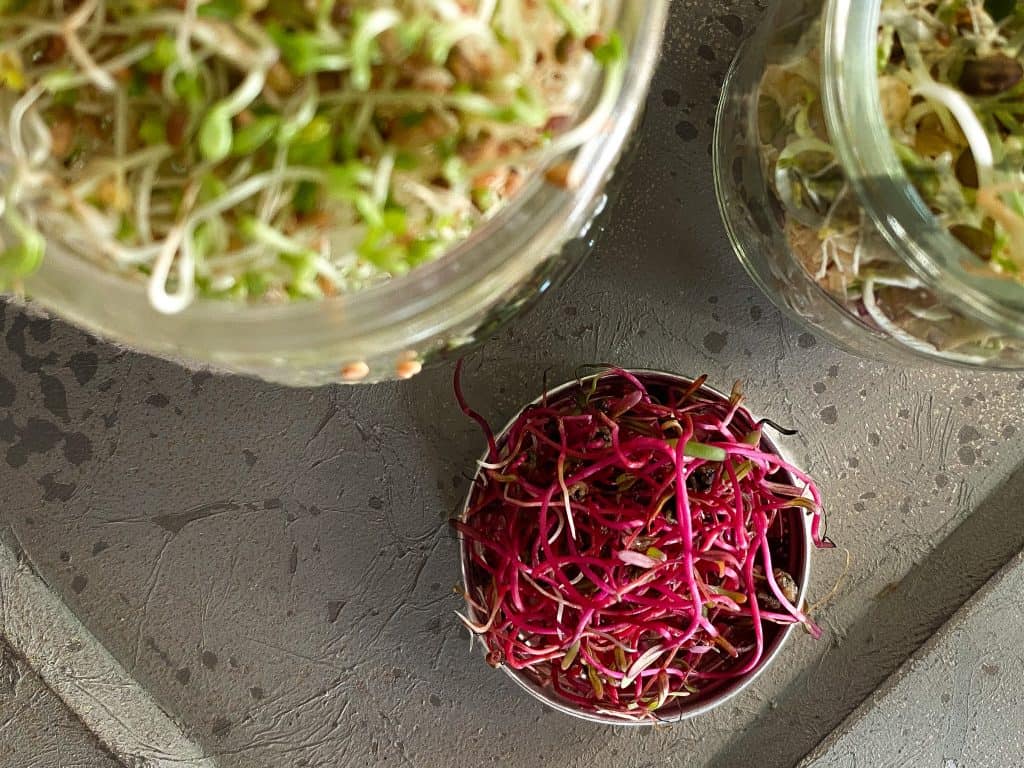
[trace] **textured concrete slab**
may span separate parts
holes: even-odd
[[[60,698],[74,715],[108,751],[126,765],[143,765],[147,768],[170,768],[186,764],[195,768],[217,768],[200,747],[188,740],[173,721],[78,620],[27,564],[16,541],[14,549],[0,541],[0,635],[50,690]]]
[[[7,768],[115,768],[121,764],[106,752],[85,727],[20,659],[16,658],[0,641],[0,764]]]
[[[451,369],[430,370],[410,382],[364,389],[289,390],[244,379],[212,377],[100,344],[58,322],[31,319],[12,307],[0,312],[0,523],[12,527],[36,569],[119,661],[223,768],[374,766],[580,765],[591,768],[675,766],[741,766],[756,753],[760,768],[790,768],[840,723],[1024,543],[1020,504],[1024,377],[951,371],[905,371],[848,357],[784,320],[746,278],[724,238],[712,194],[709,150],[714,103],[729,59],[763,4],[755,0],[676,0],[664,55],[642,127],[642,144],[605,238],[576,278],[468,360],[466,391],[483,412],[500,423],[538,392],[545,371],[551,381],[568,379],[579,364],[604,360],[710,376],[722,388],[743,377],[753,409],[802,430],[787,446],[820,480],[830,508],[830,535],[853,556],[849,574],[841,550],[815,557],[812,596],[820,600],[841,580],[836,596],[816,613],[827,634],[820,643],[799,635],[754,689],[713,715],[678,727],[641,734],[579,724],[544,710],[474,656],[456,620],[457,550],[444,519],[459,507],[482,438],[451,401]]]
[[[1024,699],[1019,695],[1024,666],[1024,652],[1019,641],[1024,635],[1024,612],[1020,603],[1024,588],[1024,554],[1013,561],[943,627],[935,637],[814,754],[801,764],[801,768],[898,768],[904,766],[934,766],[938,768],[1007,768],[1024,763]]]

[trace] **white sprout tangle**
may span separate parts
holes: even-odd
[[[0,287],[17,287],[43,256],[44,234],[105,269],[145,277],[149,302],[161,313],[183,312],[198,296],[274,301],[325,296],[360,289],[436,258],[498,210],[522,186],[524,174],[570,152],[606,129],[625,75],[621,45],[603,32],[621,0],[323,0],[316,4],[243,3],[213,0],[130,2],[123,0],[27,0],[19,10],[0,17],[0,134]],[[602,85],[587,114],[579,114],[596,58],[603,67]]]

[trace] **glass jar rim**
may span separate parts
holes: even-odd
[[[883,115],[877,69],[878,31],[883,0],[826,0],[823,16],[822,94],[826,123],[840,161],[859,200],[881,234],[931,291],[965,314],[1010,335],[1024,336],[1024,286],[1000,278],[969,273],[963,266],[980,260],[941,225],[915,188],[892,146],[891,134]]]
[[[231,350],[234,357],[293,350],[296,344],[306,347],[344,346],[346,356],[377,350],[386,336],[394,347],[398,325],[409,346],[435,332],[439,315],[451,326],[535,268],[548,255],[545,245],[555,242],[568,227],[585,224],[591,198],[597,195],[630,133],[636,113],[641,109],[659,54],[669,0],[629,0],[613,3],[617,24],[628,24],[626,71],[606,129],[574,155],[583,172],[577,186],[567,191],[544,182],[544,167],[532,174],[524,189],[504,209],[436,261],[364,290],[314,301],[251,305],[201,298],[175,316],[158,313],[147,302],[145,284],[97,268],[89,261],[52,242],[40,270],[26,281],[26,292],[44,307],[93,332],[148,351],[173,351],[188,356],[195,345],[181,340],[202,334],[201,350]],[[111,308],[122,318],[135,315],[138,327],[126,330]]]

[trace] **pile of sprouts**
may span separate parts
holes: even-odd
[[[802,607],[798,578],[805,547],[802,516],[809,516],[812,540],[819,546],[832,546],[823,535],[821,497],[812,479],[782,458],[762,436],[762,427],[743,406],[739,386],[726,398],[703,388],[704,378],[691,382],[611,368],[527,407],[498,438],[464,400],[456,373],[456,394],[463,411],[482,425],[489,446],[462,518],[452,522],[463,538],[468,614],[462,620],[486,647],[488,662],[530,680],[550,697],[571,708],[626,721],[672,718],[681,703],[701,701],[758,671],[787,626],[802,623],[815,637],[821,633]]]
[[[181,312],[198,297],[275,302],[358,291],[435,259],[466,237],[523,187],[532,171],[548,165],[605,129],[623,78],[623,50],[616,33],[603,34],[614,14],[614,0],[0,0],[0,289],[14,289],[41,264],[48,242],[58,242],[102,269],[146,281],[151,306],[164,313]]]
[[[944,228],[973,254],[965,269],[994,278],[1024,284],[1024,6],[1011,0],[883,0],[878,35],[878,78],[881,106],[898,156],[923,201]],[[946,307],[884,242],[858,203],[828,134],[821,98],[821,25],[816,21],[787,60],[768,66],[759,88],[759,127],[763,157],[785,215],[786,236],[795,255],[822,287],[868,325],[913,348],[964,362],[982,362],[1000,357],[1016,343]]]

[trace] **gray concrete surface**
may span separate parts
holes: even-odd
[[[104,751],[96,739],[72,713],[66,709],[24,662],[14,656],[8,647],[0,641],[0,765],[30,768],[117,768],[120,764]]]
[[[800,635],[752,690],[713,715],[679,726],[638,733],[580,724],[544,710],[468,651],[466,635],[455,620],[456,547],[444,520],[459,504],[482,439],[451,401],[451,369],[430,370],[410,382],[363,389],[290,390],[244,379],[208,376],[101,344],[58,322],[31,320],[11,306],[0,314],[0,521],[89,630],[223,768],[482,765],[650,768],[657,766],[746,766],[754,753],[761,768],[790,768],[827,736],[1024,543],[1020,514],[1024,377],[943,370],[905,371],[848,357],[784,320],[743,274],[724,237],[712,195],[709,149],[715,98],[730,58],[761,2],[678,0],[642,129],[643,142],[609,231],[577,277],[468,360],[466,390],[482,411],[500,423],[540,390],[542,376],[564,381],[580,363],[599,361],[708,374],[721,388],[742,377],[753,409],[802,430],[788,446],[819,479],[829,504],[830,535],[852,555],[848,574],[841,549],[815,557],[812,595],[818,600],[840,585],[816,616],[827,632],[819,643]]]
[[[115,757],[128,766],[144,765],[148,768],[177,768],[183,764],[196,768],[217,768],[200,746],[189,740],[170,716],[165,713],[149,694],[84,626],[33,570],[18,541],[5,543],[0,539],[0,635],[51,694],[56,694],[80,723]]]
[[[1024,635],[1024,614],[1020,602],[1024,589],[1024,554],[1015,559],[941,629],[913,659],[906,663],[888,684],[861,707],[840,730],[803,763],[800,768],[902,768],[906,766],[933,766],[937,768],[1008,768],[1021,765],[1024,759],[1021,727],[1024,723],[1024,699],[1019,695],[1024,666],[1024,653],[1018,640]]]

